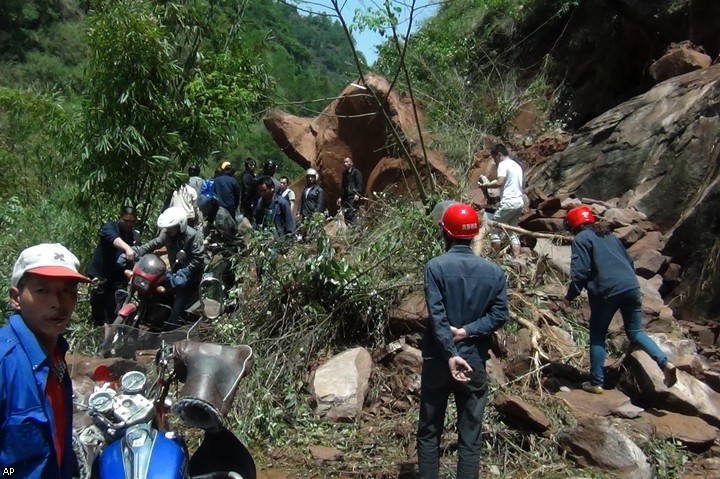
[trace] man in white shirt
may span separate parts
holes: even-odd
[[[281,196],[287,200],[290,204],[292,213],[295,214],[296,209],[295,204],[296,196],[294,191],[289,188],[289,180],[287,176],[283,176],[279,178],[281,188],[279,192]]]
[[[173,192],[168,207],[180,207],[185,211],[187,218],[187,224],[192,227],[196,227],[197,211],[198,211],[197,202],[198,197],[194,188],[187,183],[181,183]]]
[[[489,218],[499,223],[514,226],[518,225],[523,209],[523,173],[522,168],[517,162],[510,158],[507,148],[501,144],[497,144],[491,150],[491,155],[497,166],[497,179],[479,186],[485,190],[489,188],[501,188],[501,198],[495,213]],[[510,240],[513,255],[518,256],[520,252],[520,240],[518,234],[511,231],[506,231]],[[491,245],[498,251],[501,247],[501,229],[495,228],[491,234]]]

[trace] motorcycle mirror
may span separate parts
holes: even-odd
[[[208,319],[213,320],[217,318],[223,313],[224,307],[224,292],[222,282],[217,278],[210,276],[203,277],[200,287],[201,291],[201,299],[203,314]]]

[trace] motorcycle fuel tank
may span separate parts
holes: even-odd
[[[128,428],[123,437],[107,446],[100,456],[99,461],[99,479],[188,479],[187,452],[179,440],[169,438],[146,423]]]

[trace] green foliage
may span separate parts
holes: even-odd
[[[243,44],[237,36],[212,37],[213,30],[207,27],[216,19],[209,4],[203,9],[193,2],[156,5],[149,1],[126,1],[98,3],[89,18],[88,42],[90,51],[87,80],[88,95],[81,121],[76,145],[83,145],[80,169],[84,192],[90,194],[93,201],[151,205],[161,191],[166,175],[206,156],[227,141],[229,133],[239,125],[247,124],[252,116],[265,106],[270,86],[262,61],[255,50]],[[202,46],[225,44],[223,51],[204,51]]]
[[[656,438],[642,445],[642,449],[646,454],[655,470],[657,479],[678,479],[683,477],[684,468],[689,459],[688,453],[685,447],[679,441]]]
[[[21,250],[28,246],[43,242],[61,242],[83,258],[95,239],[94,227],[73,206],[73,201],[78,189],[73,176],[72,162],[62,156],[57,147],[57,139],[63,137],[68,115],[57,95],[38,95],[31,92],[0,87],[0,167],[4,173],[0,178],[0,263],[0,290],[5,290],[9,283],[9,277],[14,261]]]
[[[378,202],[366,228],[349,230],[347,234],[330,238],[323,232],[324,220],[316,219],[311,225],[303,224],[303,230],[314,232],[308,240],[290,245],[277,244],[266,235],[257,235],[250,241],[248,254],[234,258],[239,283],[231,295],[237,298],[239,305],[234,317],[216,325],[213,340],[233,343],[244,342],[250,344],[258,357],[253,374],[247,378],[246,389],[255,393],[238,399],[238,428],[255,442],[281,448],[289,436],[306,436],[306,428],[321,429],[314,421],[301,392],[304,378],[312,362],[343,350],[349,345],[361,345],[371,349],[387,342],[390,337],[387,312],[408,293],[421,287],[424,262],[442,251],[437,226],[423,208],[415,204],[388,200]],[[260,268],[261,278],[258,282],[248,272]]]
[[[513,121],[524,104],[531,103],[548,113],[553,107],[546,99],[551,97],[551,90],[543,69],[520,73],[512,67],[514,57],[520,53],[524,40],[518,37],[519,26],[541,8],[550,11],[553,16],[562,14],[578,2],[568,1],[551,2],[536,0],[465,0],[441,4],[437,14],[410,36],[404,63],[417,96],[427,108],[430,127],[435,134],[433,146],[446,152],[452,166],[458,169],[460,178],[474,162],[477,150],[484,147],[481,140],[489,134],[507,138],[513,131]],[[391,40],[379,47],[380,55],[374,67],[389,78],[394,77],[400,65],[398,49]],[[400,76],[401,89],[405,84]]]

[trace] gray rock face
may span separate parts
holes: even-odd
[[[334,357],[317,369],[311,382],[313,398],[317,405],[316,412],[319,416],[340,422],[352,422],[360,415],[367,392],[373,362],[370,354],[365,348],[353,348]]]
[[[720,304],[720,296],[709,293],[720,281],[720,275],[713,270],[703,270],[709,258],[716,261],[719,251],[711,258],[699,252],[711,251],[718,232],[717,215],[720,192],[719,170],[720,150],[717,146],[717,135],[720,128],[720,64],[670,79],[595,118],[579,129],[567,149],[529,172],[528,184],[549,194],[560,195],[574,193],[579,196],[603,199],[621,197],[621,207],[636,207],[667,232],[667,241],[663,253],[682,266],[685,273],[683,290],[676,291],[678,295],[685,293],[686,306],[694,306],[698,314],[705,313],[711,317],[717,317]],[[696,286],[702,274],[709,283],[704,290]]]

